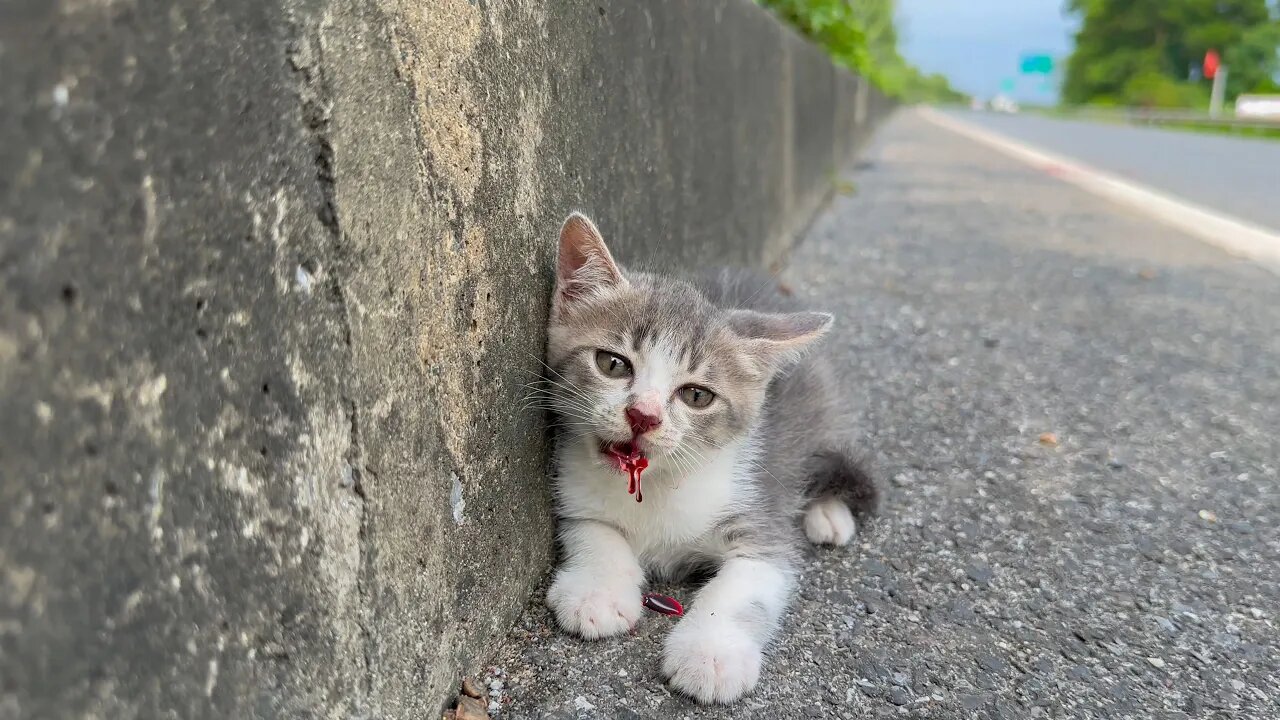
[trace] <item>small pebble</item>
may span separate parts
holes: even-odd
[[[471,678],[463,678],[461,687],[464,695],[474,698],[480,698],[483,694],[481,690]]]
[[[989,584],[994,575],[992,569],[985,565],[975,564],[966,567],[965,572],[968,578],[979,584],[985,585]]]
[[[494,679],[489,682],[488,686],[491,691],[501,691],[505,686],[504,682],[498,679]]]
[[[977,657],[977,664],[984,670],[990,673],[997,674],[1002,674],[1008,670],[1008,663],[1000,657],[989,653],[985,653]]]
[[[1206,521],[1212,523],[1217,521],[1217,514],[1210,510],[1201,509],[1198,514],[1201,519]]]
[[[1152,666],[1158,669],[1163,669],[1166,665],[1165,661],[1158,657],[1148,657],[1147,660]]]
[[[1231,687],[1238,692],[1242,691],[1248,686],[1244,682],[1237,679],[1232,679],[1230,682]]]
[[[487,720],[488,716],[485,706],[482,701],[465,696],[458,697],[458,702],[454,712],[454,717],[458,720]]]

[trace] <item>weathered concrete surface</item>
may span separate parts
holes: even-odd
[[[572,207],[593,213],[623,256],[661,265],[707,262],[775,263],[831,186],[831,173],[861,142],[888,105],[749,2],[625,4],[366,0],[17,1],[0,6],[0,465],[0,718],[104,717],[422,717],[438,712],[460,668],[473,669],[494,637],[505,631],[546,566],[551,549],[542,418],[521,410],[522,385],[538,372],[552,233]]]
[[[858,193],[837,198],[793,253],[785,276],[796,293],[838,319],[823,349],[841,364],[860,442],[885,486],[881,515],[851,548],[815,550],[804,566],[798,596],[753,694],[731,707],[704,708],[669,691],[659,673],[661,644],[674,620],[649,613],[631,637],[583,642],[560,632],[537,595],[494,663],[505,670],[503,720],[866,718],[1280,718],[1280,440],[1280,336],[1276,333],[1280,291],[1275,275],[903,112],[882,132],[854,175]],[[666,592],[689,601],[694,589],[676,586]]]

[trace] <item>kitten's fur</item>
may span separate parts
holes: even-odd
[[[662,667],[673,686],[702,702],[731,702],[755,687],[764,651],[793,590],[801,524],[811,542],[844,545],[855,535],[855,515],[873,510],[876,488],[845,451],[849,426],[841,418],[839,397],[823,352],[803,352],[828,330],[831,315],[794,311],[768,279],[726,270],[693,283],[658,275],[623,271],[613,260],[593,223],[576,213],[567,219],[560,236],[556,289],[549,323],[547,399],[558,417],[556,499],[563,559],[546,599],[561,626],[588,639],[625,633],[640,619],[645,579],[679,577],[698,567],[716,570],[665,642]],[[642,397],[662,405],[661,425],[637,439],[649,458],[643,503],[627,493],[627,476],[608,464],[601,451],[602,443],[626,441],[634,436],[624,412]],[[610,378],[595,362],[601,348],[630,360],[631,376]],[[717,393],[710,406],[699,410],[682,401],[679,389],[691,383]]]

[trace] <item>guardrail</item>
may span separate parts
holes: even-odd
[[[1226,114],[1216,117],[1196,111],[1156,110],[1129,110],[1124,112],[1127,122],[1138,124],[1165,125],[1186,125],[1257,129],[1280,130],[1280,118],[1271,119],[1255,117],[1242,118]]]
[[[1091,108],[1069,109],[1056,108],[1042,111],[1049,115],[1066,118],[1127,124],[1203,128],[1226,132],[1237,131],[1280,136],[1280,118],[1242,117],[1225,113],[1218,117],[1212,117],[1206,112],[1189,110],[1120,108],[1114,109]]]

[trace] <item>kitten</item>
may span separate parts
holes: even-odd
[[[813,543],[845,545],[855,536],[855,514],[873,510],[877,490],[844,449],[848,424],[840,419],[840,399],[823,353],[804,353],[828,330],[833,318],[825,313],[791,311],[768,279],[724,270],[695,284],[659,275],[621,270],[590,220],[575,212],[560,232],[556,284],[549,323],[547,401],[557,417],[555,494],[563,559],[546,599],[562,628],[590,640],[625,633],[640,620],[645,578],[679,578],[698,570],[715,570],[664,643],[662,670],[675,688],[704,703],[734,701],[757,684],[764,650],[791,598],[802,531]]]

